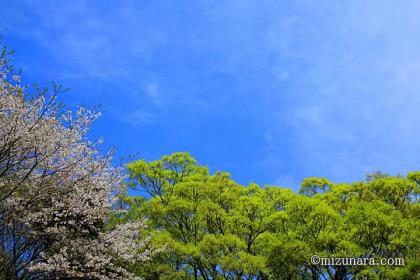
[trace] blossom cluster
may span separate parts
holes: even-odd
[[[117,196],[122,190],[123,177],[120,169],[112,166],[112,153],[100,154],[98,146],[101,143],[88,141],[86,135],[91,124],[100,114],[82,107],[77,112],[63,111],[57,103],[56,92],[49,94],[43,91],[32,94],[28,93],[29,88],[21,85],[20,77],[12,74],[4,57],[0,57],[0,247],[0,275],[7,278],[50,279],[135,279],[134,275],[126,270],[123,264],[147,261],[153,250],[146,250],[147,240],[140,239],[138,235],[143,227],[142,223],[129,223],[121,225],[112,230],[105,231],[105,224]]]

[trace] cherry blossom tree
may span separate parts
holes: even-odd
[[[54,86],[52,94],[39,90],[32,94],[28,92],[33,89],[21,85],[20,76],[16,75],[7,62],[8,52],[4,49],[0,56],[0,279],[135,279],[135,275],[128,270],[129,264],[145,262],[154,251],[148,245],[148,236],[142,236],[143,223],[136,222],[121,224],[108,229],[107,222],[118,195],[122,190],[123,177],[120,169],[111,166],[112,153],[102,154],[98,148],[101,141],[93,142],[87,140],[86,135],[91,124],[100,114],[82,107],[77,112],[65,111],[59,106],[56,97],[61,88]]]

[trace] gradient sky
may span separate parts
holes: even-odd
[[[338,183],[364,179],[366,173],[378,170],[394,174],[420,169],[420,1],[238,1],[234,0],[220,1],[145,0],[133,1],[31,1],[1,0],[0,32],[3,43],[16,51],[11,62],[23,70],[24,82],[48,86],[49,81],[55,81],[70,89],[61,99],[70,109],[79,104],[91,106],[100,104],[104,115],[93,125],[90,138],[104,137],[106,147],[116,146],[118,157],[133,156],[152,160],[176,151],[187,151],[212,170],[224,170],[230,172],[235,180],[243,184],[251,182],[297,188],[302,178],[310,176],[325,176]]]

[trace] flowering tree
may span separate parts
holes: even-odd
[[[122,185],[121,169],[111,166],[111,153],[103,155],[98,151],[98,142],[91,142],[86,139],[86,134],[91,124],[99,115],[82,107],[75,114],[71,112],[62,112],[56,101],[56,94],[61,90],[54,86],[54,93],[49,95],[45,91],[30,95],[28,89],[21,85],[19,76],[14,76],[6,61],[7,54],[4,49],[0,56],[0,279],[134,279],[134,275],[127,268],[132,264],[146,261],[153,250],[147,247],[147,237],[139,236],[142,223],[126,223],[107,230],[105,225]]]

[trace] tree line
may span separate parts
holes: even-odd
[[[132,161],[122,168],[112,165],[112,152],[104,153],[100,151],[100,141],[92,142],[86,136],[91,124],[99,115],[96,111],[82,108],[75,112],[65,110],[56,100],[61,88],[54,85],[50,94],[46,90],[23,86],[21,80],[7,60],[8,53],[5,48],[0,54],[0,279],[207,279],[419,279],[419,225],[420,208],[418,202],[420,186],[420,172],[412,172],[403,177],[376,173],[370,175],[363,181],[344,184],[334,183],[325,178],[304,178],[298,193],[286,188],[253,184],[244,186],[234,181],[228,173],[220,171],[212,173],[186,152],[175,153],[150,162],[144,160]],[[346,257],[379,259],[384,258],[402,258],[404,265],[339,265],[332,263],[323,265],[310,263],[313,255],[325,258]],[[128,195],[129,189],[140,191],[148,195]]]
[[[253,184],[242,186],[231,179],[229,174],[224,172],[209,173],[207,168],[198,164],[188,153],[176,153],[151,162],[140,160],[127,164],[131,188],[147,192],[150,198],[139,196],[123,196],[124,215],[115,215],[115,220],[120,221],[147,219],[154,246],[166,246],[164,250],[153,256],[151,262],[137,267],[140,274],[147,279],[414,279],[419,279],[419,207],[418,200],[420,181],[420,172],[411,172],[405,177],[376,173],[369,175],[365,181],[346,184],[335,184],[324,178],[308,178],[303,180],[299,193],[295,193],[289,189],[273,186],[260,186]],[[370,265],[363,266],[326,264],[322,266],[310,262],[313,255],[326,258],[371,258],[376,260],[402,258],[405,265],[390,266]]]

